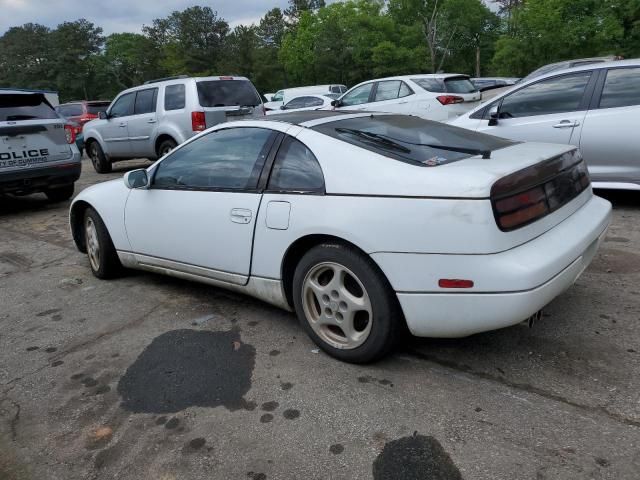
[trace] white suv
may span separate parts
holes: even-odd
[[[107,111],[100,114],[100,119],[87,123],[84,128],[85,147],[97,173],[111,172],[112,162],[134,158],[158,159],[186,140],[207,128],[230,119],[261,117],[265,115],[264,107],[260,96],[251,81],[244,77],[221,76],[209,77],[194,77],[180,76],[146,82],[142,85],[121,92],[114,100]]]
[[[453,119],[479,105],[482,97],[478,88],[473,85],[468,76],[455,74],[423,74],[391,77],[363,82],[353,87],[331,105],[337,110],[364,110],[408,114],[430,120],[443,121]]]

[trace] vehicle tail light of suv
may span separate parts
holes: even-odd
[[[458,96],[452,95],[442,95],[435,98],[443,105],[449,105],[453,104],[462,103],[464,102],[464,98]]]
[[[66,140],[68,144],[72,144],[75,143],[77,135],[77,127],[74,126],[69,124],[64,125]]]
[[[195,132],[200,132],[206,130],[206,121],[205,112],[199,111],[201,112],[195,111],[191,113],[192,123],[192,130]]]
[[[503,231],[511,231],[533,222],[557,210],[571,201],[586,189],[591,183],[586,165],[579,151],[575,150],[555,158],[509,175],[497,181],[492,187],[491,196],[495,217],[499,228]]]

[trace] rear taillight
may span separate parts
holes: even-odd
[[[191,113],[192,123],[192,130],[195,132],[200,132],[206,130],[206,121],[205,112],[200,112],[196,111]]]
[[[572,151],[546,162],[528,168],[510,175],[501,179],[493,185],[491,195],[495,217],[499,228],[504,231],[509,231],[522,227],[539,219],[555,211],[568,203],[591,185],[586,165],[578,151]]]
[[[74,126],[68,124],[64,126],[65,132],[66,140],[68,144],[72,144],[75,143],[76,137],[76,130]]]
[[[462,97],[451,95],[444,95],[436,97],[439,102],[443,105],[449,105],[453,104],[462,103],[465,101]]]

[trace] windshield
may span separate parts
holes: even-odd
[[[93,103],[87,104],[87,113],[95,115],[97,115],[101,112],[106,112],[110,104],[110,102],[103,102],[99,103]]]
[[[261,104],[261,100],[252,83],[247,80],[211,80],[197,82],[197,87],[200,105],[204,107],[250,106],[254,107]]]
[[[486,156],[486,153],[512,145],[512,141],[448,125],[443,123],[425,120],[418,117],[401,115],[369,115],[369,116],[339,120],[311,127],[320,132],[385,156],[420,166],[437,166],[468,158],[475,155]]]
[[[0,94],[0,121],[14,121],[40,119],[55,119],[59,117],[52,106],[48,102],[43,94]]]

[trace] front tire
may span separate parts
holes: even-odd
[[[50,202],[61,202],[69,200],[73,196],[74,192],[74,183],[60,187],[56,188],[48,189],[44,192]]]
[[[100,145],[97,141],[92,141],[87,148],[88,154],[91,160],[93,166],[96,172],[101,174],[106,173],[110,173],[112,170],[112,166],[111,162],[107,159]]]
[[[85,213],[84,222],[84,238],[88,257],[92,272],[97,278],[104,279],[109,279],[117,276],[121,273],[122,267],[107,229],[101,218],[93,208],[88,208]]]
[[[295,309],[300,322],[307,333],[318,346],[331,356],[347,362],[356,363],[372,362],[384,356],[394,348],[401,333],[402,316],[391,287],[382,273],[370,259],[355,249],[341,244],[322,244],[311,249],[302,258],[296,268],[293,281],[293,295]]]

